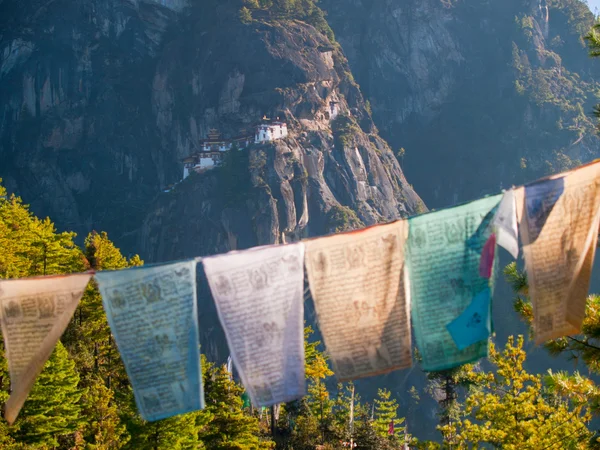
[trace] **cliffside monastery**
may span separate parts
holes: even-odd
[[[222,138],[219,132],[215,129],[211,129],[208,134],[208,138],[200,141],[200,150],[184,159],[184,164],[183,179],[187,178],[192,171],[200,173],[218,166],[222,163],[224,153],[228,151],[235,145],[241,150],[246,148],[253,143],[260,144],[284,138],[288,135],[287,123],[277,120],[272,122],[263,117],[263,122],[255,127],[255,134],[242,133],[242,135],[231,139]]]

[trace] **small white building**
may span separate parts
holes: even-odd
[[[255,139],[255,143],[261,143],[268,142],[287,137],[288,134],[287,125],[285,122],[277,121],[272,122],[264,123],[257,126],[256,130]]]
[[[192,171],[200,173],[218,166],[222,163],[223,155],[220,151],[211,151],[207,152],[199,152],[183,160],[184,164],[183,179],[187,178]]]
[[[329,102],[330,110],[330,120],[332,120],[336,118],[339,113],[339,102],[335,101],[331,101]]]
[[[208,139],[200,140],[200,151],[197,152],[184,159],[183,179],[187,178],[192,171],[200,173],[218,166],[222,163],[224,154],[232,148],[234,144],[241,150],[246,148],[253,143],[253,135],[242,131],[242,135],[231,139],[223,139],[217,129],[211,129],[208,134]]]

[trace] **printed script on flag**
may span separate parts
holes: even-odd
[[[490,301],[488,305],[487,317],[475,314],[477,308],[469,307],[474,300],[489,287],[491,280],[480,276],[479,270],[481,252],[491,233],[491,223],[502,195],[497,195],[452,208],[429,213],[409,219],[410,231],[407,247],[407,266],[409,271],[412,302],[412,318],[417,347],[422,358],[421,367],[427,371],[445,370],[487,356],[488,342],[485,338],[461,350],[463,339],[457,345],[450,331],[457,337],[472,334],[482,336],[482,327],[489,334],[487,325]],[[475,312],[470,318],[463,317],[459,322],[453,322],[467,310]],[[468,328],[463,330],[457,329],[457,324]]]
[[[305,396],[304,339],[303,271],[304,243],[264,247],[250,250],[235,252],[203,259],[204,268],[231,353],[234,364],[253,403],[258,406],[268,406],[293,400]]]
[[[306,267],[311,292],[315,305],[319,324],[327,350],[331,358],[337,378],[341,381],[380,374],[411,366],[410,298],[404,294],[404,248],[408,230],[407,221],[398,221],[390,224],[372,227],[364,230],[306,241]]]
[[[88,273],[83,274],[65,275],[13,280],[0,280],[1,323],[11,382],[11,394],[5,405],[5,417],[10,425],[14,422],[34,383],[72,317],[92,275]]]
[[[533,323],[536,343],[579,332],[585,315],[586,302],[597,242],[600,219],[600,163],[594,163],[564,174],[531,184],[517,190],[516,196],[522,242],[534,318]]]
[[[196,294],[196,262],[192,260],[169,264],[116,271],[98,272],[96,276],[110,327],[113,333],[133,389],[139,411],[144,420],[153,421],[201,409],[204,405],[201,377],[199,339]]]

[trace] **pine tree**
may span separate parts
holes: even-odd
[[[591,418],[590,412],[582,408],[575,408],[568,402],[544,388],[541,376],[527,373],[523,367],[526,357],[523,347],[523,337],[519,336],[516,343],[511,335],[503,352],[496,351],[495,346],[490,344],[490,361],[497,369],[489,372],[479,372],[471,371],[469,375],[477,388],[472,389],[466,400],[462,418],[456,422],[442,427],[442,432],[455,436],[455,440],[452,444],[454,449],[465,449],[486,443],[497,448],[508,450],[532,450],[558,448],[585,449],[591,436],[587,426]]]
[[[360,397],[355,391],[353,399],[353,393],[354,387],[352,383],[345,385],[341,383],[338,383],[337,388],[337,394],[333,403],[333,430],[336,440],[349,441],[351,436],[351,429],[350,425],[351,413],[351,403],[353,403],[352,407],[354,410],[353,415],[356,415],[355,412],[360,409]]]
[[[333,371],[329,368],[326,355],[318,349],[322,343],[318,341],[309,342],[309,338],[314,332],[311,327],[306,327],[304,331],[305,337],[305,366],[306,377],[308,381],[308,395],[306,399],[307,404],[313,417],[317,418],[319,425],[319,432],[322,442],[326,440],[327,436],[331,430],[333,421],[332,413],[333,407],[333,402],[330,398],[328,390],[324,380],[333,375]]]
[[[134,422],[129,423],[128,430],[131,434],[131,441],[123,448],[134,450],[175,450],[200,449],[205,448],[199,440],[197,432],[198,428],[197,424],[198,416],[202,415],[201,411],[175,416],[166,419],[153,422],[147,422],[138,417]]]
[[[250,10],[246,7],[242,7],[239,12],[239,16],[240,20],[243,24],[250,24],[252,21],[252,14]]]
[[[258,420],[244,413],[241,395],[243,391],[242,387],[230,379],[228,372],[222,367],[207,362],[203,356],[202,364],[206,404],[205,410],[210,416],[209,421],[200,429],[199,438],[208,450],[227,449],[249,449],[258,450],[273,448],[274,442],[261,438]]]
[[[447,370],[427,373],[428,383],[427,390],[438,403],[439,407],[438,415],[439,419],[439,423],[447,432],[443,433],[443,441],[447,444],[451,444],[454,440],[454,436],[448,433],[453,427],[445,427],[460,418],[462,404],[459,401],[459,394],[471,385],[472,381],[469,376],[474,366],[468,364]]]
[[[584,363],[592,374],[600,374],[600,295],[590,295],[587,299],[585,315],[580,335],[574,336],[566,336],[543,343],[546,350],[553,356],[563,355],[572,360]],[[576,401],[581,395],[581,389],[585,386],[585,396],[587,405],[595,416],[600,415],[600,388],[592,381],[576,372],[572,376],[561,372],[556,374],[550,373],[546,380],[546,384],[553,387],[559,395],[572,401]],[[533,336],[533,330],[531,326],[533,321],[533,309],[529,296],[527,274],[523,271],[518,270],[515,263],[511,263],[504,270],[505,277],[511,285],[515,295],[514,302],[514,309],[529,326],[530,336]]]
[[[121,422],[118,412],[117,406],[113,398],[114,394],[112,390],[108,389],[104,384],[102,379],[93,376],[84,383],[88,387],[82,397],[82,414],[86,421],[82,431],[83,439],[87,444],[87,448],[91,450],[109,450],[118,449],[125,445],[129,439],[125,426]]]
[[[14,433],[14,438],[21,442],[32,444],[43,444],[53,447],[57,447],[59,442],[66,443],[73,439],[75,434],[80,428],[83,421],[81,414],[80,400],[82,393],[78,386],[80,377],[75,369],[75,363],[70,359],[64,346],[59,342],[37,379],[22,409],[16,422],[18,427]]]
[[[357,448],[373,450],[397,450],[399,442],[388,439],[387,435],[384,437],[377,431],[374,420],[371,421],[370,412],[365,409],[361,409],[356,417],[354,431],[354,440],[357,444]]]
[[[386,389],[378,389],[378,397],[375,401],[375,418],[374,427],[378,435],[383,437],[387,436],[391,440],[396,442],[403,441],[404,427],[400,427],[404,421],[404,418],[398,418],[397,411],[399,406],[396,399],[391,398],[391,392]],[[389,434],[392,422],[394,427],[394,431],[393,436]]]
[[[13,195],[7,197],[5,189],[0,186],[0,249],[0,278],[10,278],[49,274],[67,273],[85,270],[85,263],[80,251],[73,242],[76,233],[57,233],[54,224],[47,218],[41,221],[31,213],[27,205],[23,204],[20,198]]]

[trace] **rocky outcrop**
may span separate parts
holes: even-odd
[[[258,245],[287,242],[364,224],[368,225],[409,215],[425,207],[407,182],[395,157],[387,145],[378,135],[357,86],[350,78],[347,64],[342,52],[311,26],[297,21],[256,21],[247,26],[232,20],[217,26],[189,19],[185,24],[190,31],[167,43],[155,74],[153,102],[163,147],[173,148],[181,158],[198,149],[199,141],[212,127],[231,137],[250,128],[265,115],[287,121],[290,132],[289,138],[268,144],[254,145],[237,156],[239,161],[226,160],[225,167],[191,177],[157,200],[155,209],[146,219],[140,242],[143,253],[154,261],[221,252]],[[223,7],[219,14],[234,13]],[[332,115],[332,101],[337,115]]]

